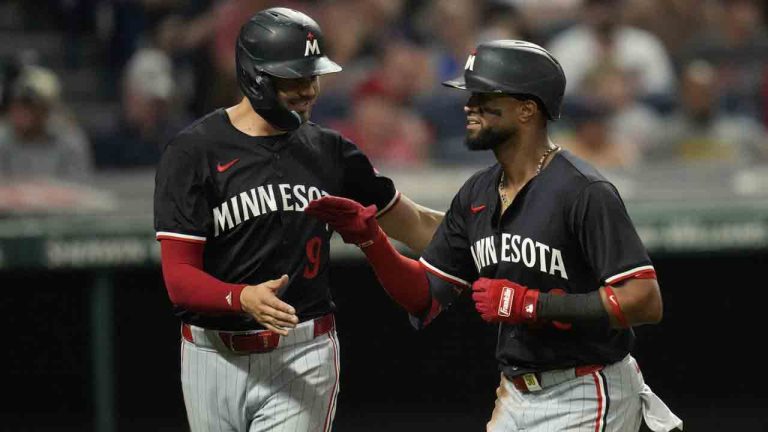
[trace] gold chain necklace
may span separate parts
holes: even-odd
[[[506,194],[504,186],[505,176],[503,169],[501,175],[498,187],[500,196],[503,206],[509,206],[509,201]],[[556,144],[554,147],[551,147],[543,154],[538,163],[537,168],[535,175],[540,174],[544,163],[547,157],[554,152],[559,150],[562,148]]]

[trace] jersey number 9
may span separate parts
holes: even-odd
[[[321,240],[320,236],[315,236],[306,242],[306,252],[308,263],[305,267],[303,275],[306,279],[312,279],[317,276],[320,266]]]

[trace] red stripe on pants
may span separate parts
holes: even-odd
[[[592,374],[596,389],[598,404],[597,415],[595,421],[595,432],[601,432],[602,421],[603,401],[602,387],[597,372],[593,372]]]
[[[330,398],[329,403],[328,411],[325,422],[324,431],[326,432],[331,430],[332,416],[333,411],[334,407],[336,389],[339,381],[339,371],[337,355],[337,349],[336,342],[333,336],[333,331],[327,333],[333,345],[334,365],[334,369],[336,374],[336,378],[332,389]]]

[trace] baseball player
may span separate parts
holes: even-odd
[[[522,41],[501,40],[480,44],[467,60],[464,75],[443,85],[472,92],[464,109],[467,116],[466,143],[470,150],[493,150],[498,163],[473,175],[458,192],[436,234],[418,262],[399,255],[376,225],[374,206],[364,206],[345,198],[325,197],[310,203],[306,211],[331,225],[346,241],[360,246],[373,266],[380,281],[389,294],[410,313],[417,327],[428,324],[440,311],[450,306],[464,290],[471,287],[476,308],[484,320],[499,325],[496,355],[502,372],[495,408],[487,425],[487,431],[638,431],[643,417],[653,431],[668,431],[683,424],[644,383],[640,368],[629,353],[634,341],[632,326],[661,320],[662,304],[654,268],[615,188],[591,166],[555,145],[547,135],[547,123],[558,118],[566,80],[558,61],[540,46]]]
[[[338,72],[342,68],[328,58],[321,30],[314,20],[302,13],[282,7],[257,12],[241,29],[236,46],[237,79],[245,96],[238,105],[209,113],[178,134],[166,147],[156,174],[155,205],[156,236],[161,242],[162,269],[169,296],[182,323],[181,380],[191,431],[327,431],[331,428],[339,386],[339,354],[329,287],[328,263],[330,231],[324,223],[302,213],[308,202],[326,195],[341,195],[381,209],[376,213],[384,230],[419,252],[428,244],[443,215],[416,205],[396,191],[391,180],[378,174],[357,147],[337,133],[307,121],[319,91],[318,75]]]

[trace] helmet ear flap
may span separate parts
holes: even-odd
[[[269,75],[258,71],[257,73],[248,75],[248,82],[246,86],[248,89],[250,94],[248,96],[252,106],[255,108],[272,108],[279,104],[275,87],[274,82]]]
[[[288,131],[296,129],[302,124],[302,120],[298,113],[289,110],[280,103],[274,81],[271,76],[254,68],[252,72],[246,70],[246,66],[239,62],[238,73],[242,91],[249,101],[253,109],[262,117],[273,126],[279,130]]]
[[[276,91],[271,79],[267,75],[257,68],[255,64],[238,40],[236,51],[236,68],[238,84],[242,92],[249,100],[254,109],[261,108],[272,108],[277,101]]]

